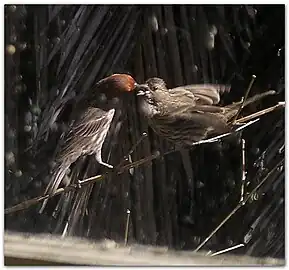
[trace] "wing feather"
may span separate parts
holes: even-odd
[[[57,160],[66,161],[70,163],[74,162],[80,155],[85,154],[91,154],[101,148],[103,143],[105,139],[115,112],[115,108],[108,111],[105,111],[98,108],[90,107],[85,110],[71,126],[69,132],[64,136],[63,145],[62,149],[57,156]],[[105,136],[100,136],[101,134],[105,134]]]
[[[218,104],[220,100],[220,94],[230,90],[230,86],[226,85],[212,84],[192,84],[194,85],[189,85],[177,87],[169,90],[170,91],[178,92],[178,90],[182,90],[184,89],[188,91],[193,94],[193,95],[197,100],[197,104],[209,105]]]

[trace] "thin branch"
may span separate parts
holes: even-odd
[[[128,208],[126,213],[127,213],[126,225],[125,232],[125,239],[124,244],[127,245],[128,239],[129,228],[130,216],[130,211]]]
[[[237,110],[237,114],[236,114],[232,123],[235,123],[240,113],[244,107],[245,103],[246,99],[247,100],[249,93],[256,78],[256,76],[254,75],[252,75],[252,78],[247,90],[240,106],[238,112]]]
[[[246,178],[246,163],[245,158],[246,160],[245,151],[245,139],[242,139],[242,178],[241,182],[242,180],[241,191],[241,196],[240,201],[241,203],[244,199],[244,193]]]
[[[44,195],[40,196],[34,198],[23,202],[9,208],[7,208],[4,210],[4,214],[7,214],[15,212],[28,208],[33,205],[38,203],[46,199],[49,199],[60,194],[64,192],[74,191],[74,190],[78,189],[78,186],[76,185],[70,185],[64,188],[60,188],[55,191],[55,193],[51,194]]]
[[[242,247],[246,246],[242,243],[243,244],[239,244],[229,248],[216,252],[210,255],[211,257],[214,256],[222,254],[236,249]]]
[[[94,176],[87,179],[82,180],[77,184],[72,184],[66,187],[57,189],[54,194],[45,195],[37,197],[34,198],[23,202],[11,207],[4,210],[4,214],[8,214],[22,210],[30,207],[46,199],[49,199],[55,196],[63,193],[66,192],[74,191],[81,188],[81,187],[95,182],[101,180],[105,179],[108,176],[116,173],[119,174],[123,173],[126,170],[137,167],[150,161],[160,156],[159,152],[157,152],[157,153],[147,158],[142,159],[133,163],[125,165],[119,169],[121,170],[117,172],[112,171],[105,174]]]
[[[194,251],[195,252],[199,251],[212,237],[233,215],[242,207],[246,204],[253,194],[261,187],[278,168],[284,161],[284,157],[266,176],[245,198],[244,200],[239,202],[237,205],[227,216],[210,234]]]
[[[285,106],[285,102],[280,102],[274,106],[270,107],[265,109],[249,115],[245,117],[239,119],[234,123],[238,124],[241,124],[257,117],[259,117],[263,115],[276,110],[277,109],[286,107]]]

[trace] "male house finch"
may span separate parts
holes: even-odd
[[[131,76],[124,74],[115,74],[101,80],[82,97],[77,103],[72,113],[69,127],[67,131],[63,136],[61,141],[60,148],[56,155],[55,161],[56,165],[54,167],[51,175],[51,179],[45,190],[45,195],[54,193],[58,188],[71,164],[75,162],[80,156],[90,155],[95,154],[96,161],[100,164],[112,169],[112,166],[102,161],[102,147],[117,109],[121,109],[123,102],[124,96],[135,88],[136,84],[135,80]],[[46,199],[42,205],[40,212],[41,213],[47,203]]]
[[[220,94],[230,90],[230,86],[213,84],[193,85],[182,86],[168,90],[165,83],[161,78],[150,78],[143,84],[137,86],[137,93],[139,104],[139,112],[146,117],[150,126],[158,135],[165,138],[180,147],[192,146],[196,142],[215,136],[232,131],[233,125],[232,120],[237,113],[240,107],[240,102],[222,107],[217,105],[220,100]],[[275,94],[275,91],[268,91],[261,94],[253,96],[245,101],[245,106],[268,95]]]

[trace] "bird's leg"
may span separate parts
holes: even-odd
[[[98,163],[110,169],[111,169],[115,168],[113,166],[102,161],[101,152],[102,151],[98,151],[95,156],[96,159]]]
[[[245,103],[246,99],[247,100],[249,93],[256,78],[256,76],[254,75],[252,75],[252,78],[247,90],[240,105],[239,109],[236,114],[232,122],[234,124],[236,121],[240,113],[244,107]]]

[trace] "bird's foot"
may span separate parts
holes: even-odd
[[[115,167],[111,165],[102,161],[102,159],[100,155],[96,155],[95,157],[97,162],[101,165],[106,167],[110,169],[113,169]]]
[[[113,169],[114,167],[114,166],[101,161],[98,161],[100,165],[102,165],[110,169]]]

